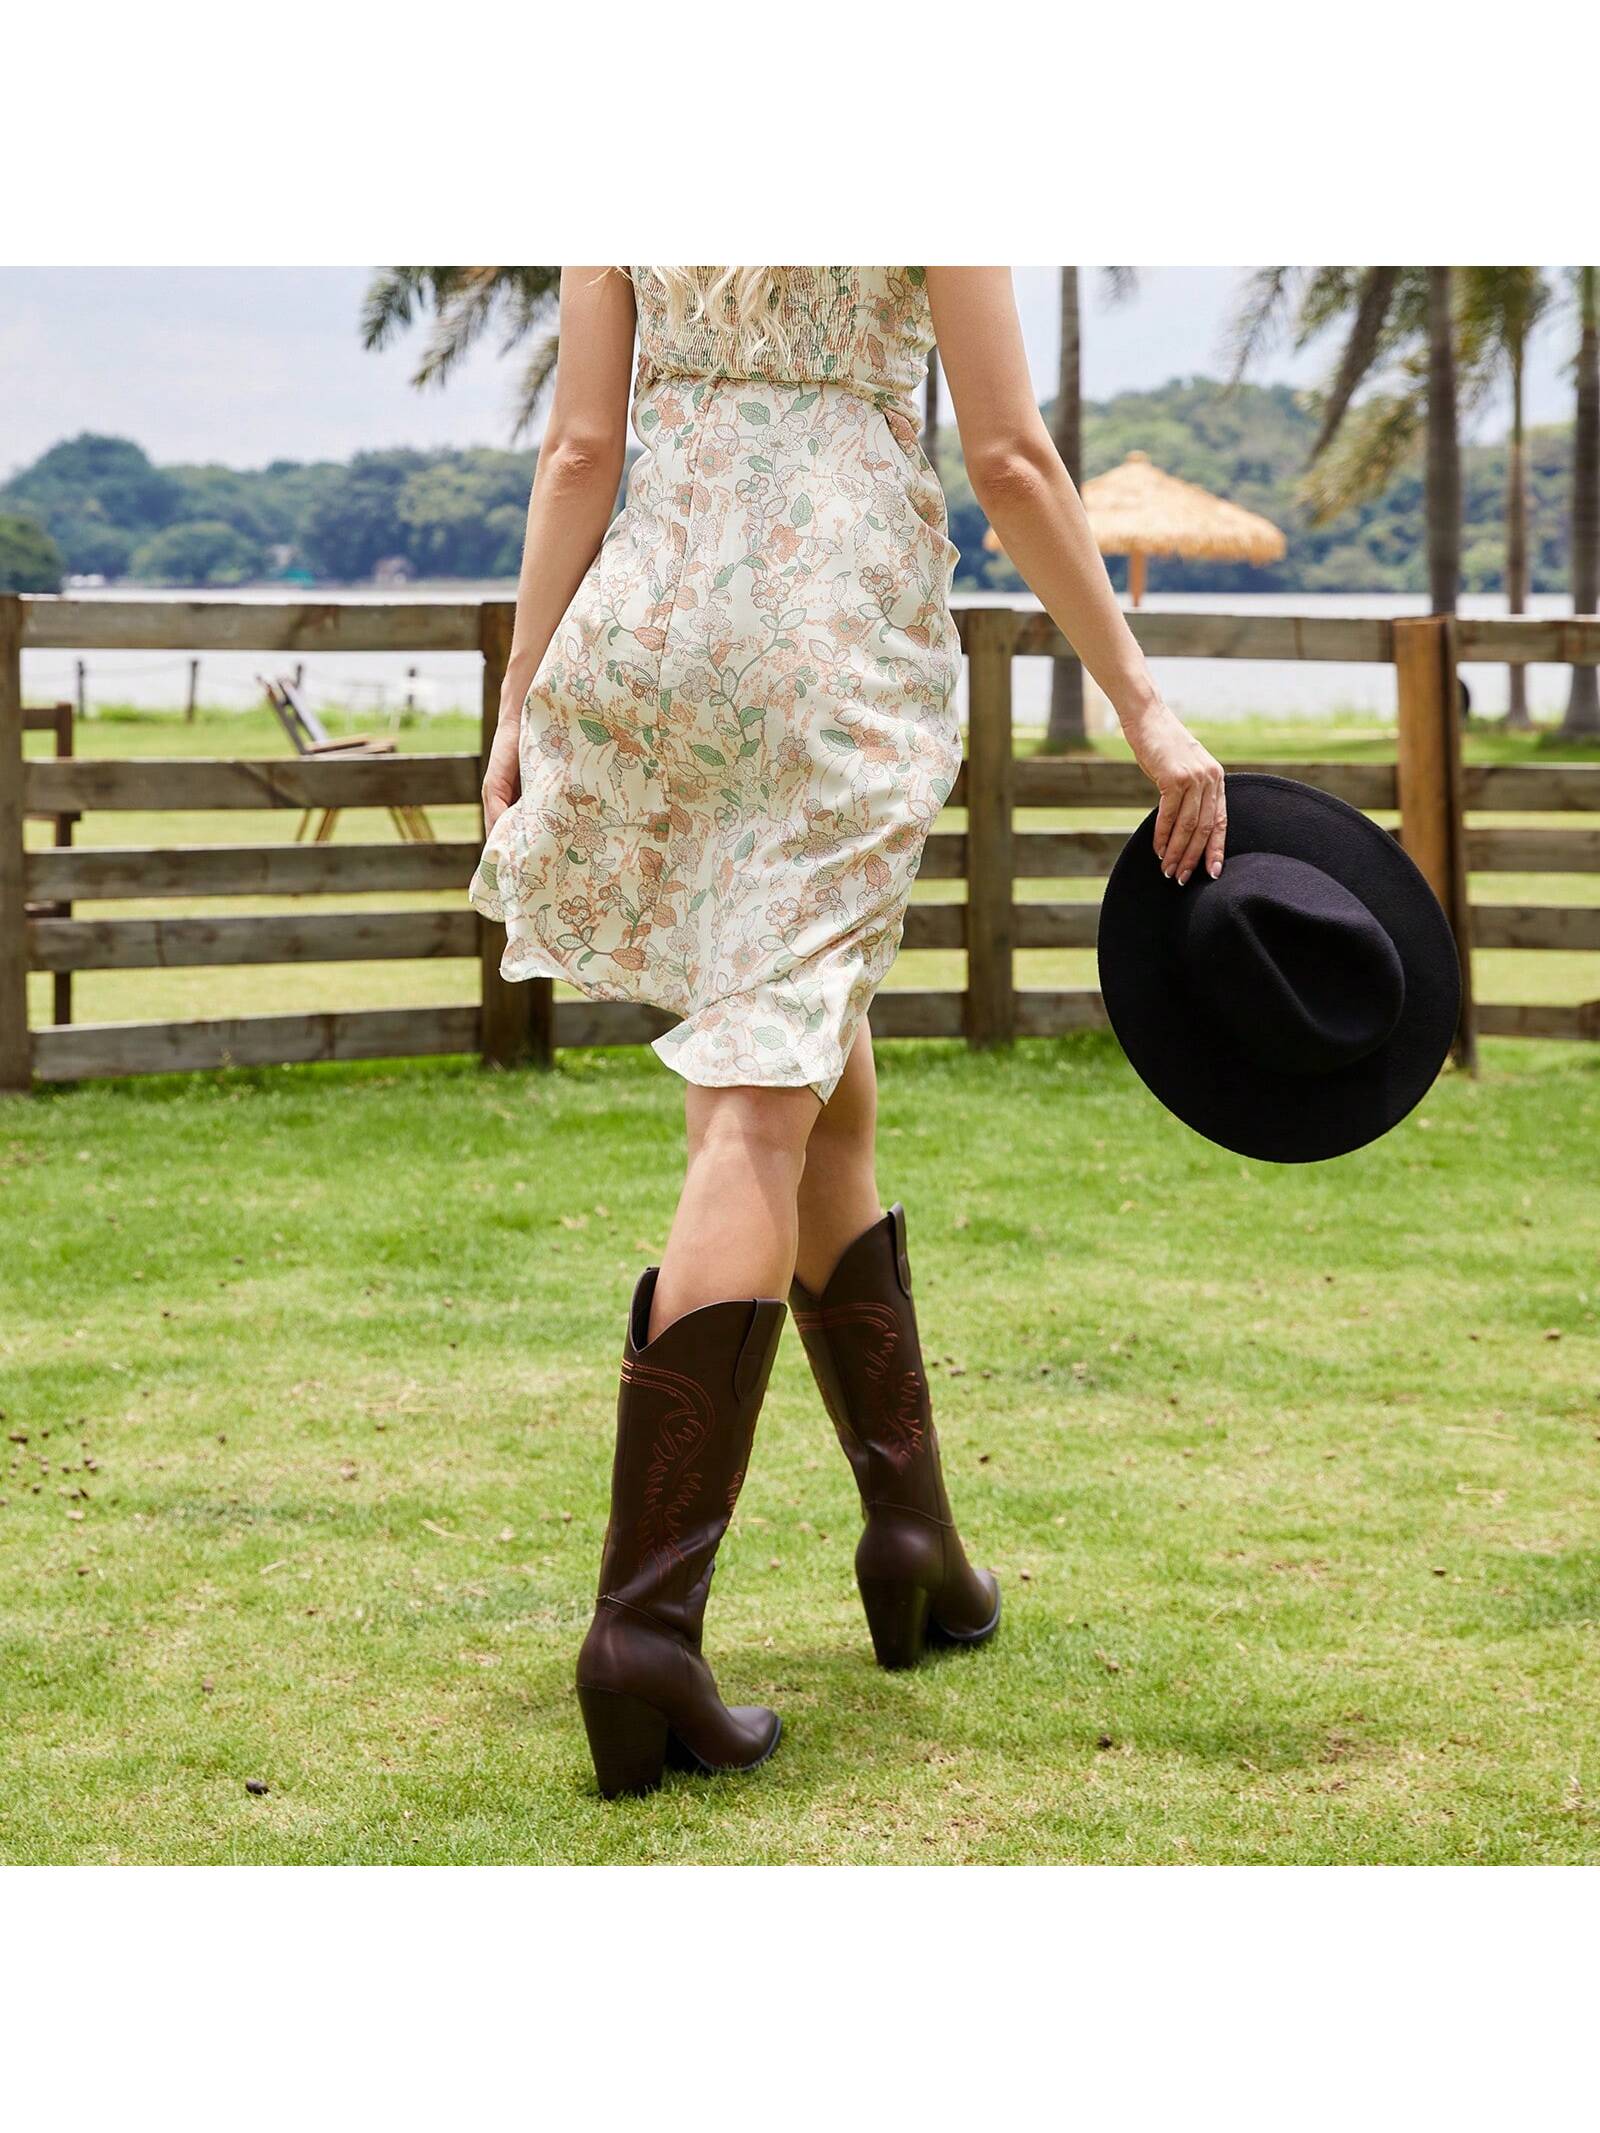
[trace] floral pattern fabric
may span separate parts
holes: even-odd
[[[895,955],[925,838],[961,761],[953,698],[960,649],[947,601],[954,558],[940,486],[919,445],[913,400],[933,338],[920,268],[779,269],[787,360],[772,352],[737,373],[724,361],[732,336],[702,322],[671,339],[655,277],[635,269],[640,341],[631,412],[641,444],[620,512],[554,635],[524,702],[520,740],[521,795],[491,832],[469,893],[476,909],[506,923],[505,976],[562,978],[594,998],[650,1002],[681,1018],[653,1047],[686,1080],[704,1085],[810,1086],[826,1102],[862,1017]]]

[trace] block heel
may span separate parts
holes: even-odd
[[[930,1596],[926,1588],[911,1582],[859,1575],[858,1585],[877,1662],[885,1669],[896,1670],[915,1667],[925,1647],[929,1616]]]
[[[651,1793],[660,1787],[668,1755],[670,1727],[666,1714],[649,1703],[625,1693],[580,1685],[577,1692],[601,1797],[607,1799]]]

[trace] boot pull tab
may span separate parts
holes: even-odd
[[[780,1321],[787,1308],[783,1303],[765,1299],[753,1301],[749,1324],[734,1365],[733,1385],[736,1398],[745,1399],[759,1382],[768,1360],[772,1338],[772,1313],[777,1312]]]
[[[892,1228],[897,1277],[905,1296],[910,1297],[912,1292],[912,1280],[907,1245],[905,1210],[902,1203],[895,1202],[889,1211]]]

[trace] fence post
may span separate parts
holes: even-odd
[[[1016,618],[1010,609],[977,609],[968,612],[966,636],[968,663],[968,731],[966,765],[967,833],[967,989],[965,999],[966,1037],[974,1048],[1011,1042],[1016,1029],[1013,811],[1014,801],[1012,665]]]
[[[1476,1019],[1472,985],[1470,915],[1467,892],[1459,694],[1453,618],[1445,616],[1397,619],[1393,625],[1398,694],[1397,784],[1403,846],[1428,881],[1445,912],[1455,936],[1461,968],[1462,1008],[1455,1044],[1456,1060],[1472,1073],[1477,1069]]]
[[[27,1091],[31,1085],[31,1048],[28,1028],[24,859],[23,728],[21,678],[22,600],[15,594],[0,594],[0,1091]]]
[[[552,982],[547,979],[511,983],[499,973],[506,938],[502,924],[480,918],[481,1022],[480,1051],[484,1065],[551,1064],[553,1023]],[[509,659],[515,613],[514,602],[485,602],[479,609],[480,646],[483,657],[480,739],[480,767],[485,770],[498,723],[503,679]]]

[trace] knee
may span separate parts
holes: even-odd
[[[862,1093],[841,1089],[818,1116],[806,1147],[807,1164],[820,1169],[870,1161],[874,1156],[876,1136],[876,1109],[870,1089]]]
[[[690,1158],[733,1161],[766,1171],[787,1171],[798,1179],[805,1157],[806,1142],[819,1111],[815,1098],[809,1090],[770,1089],[695,1090],[688,1121]]]

